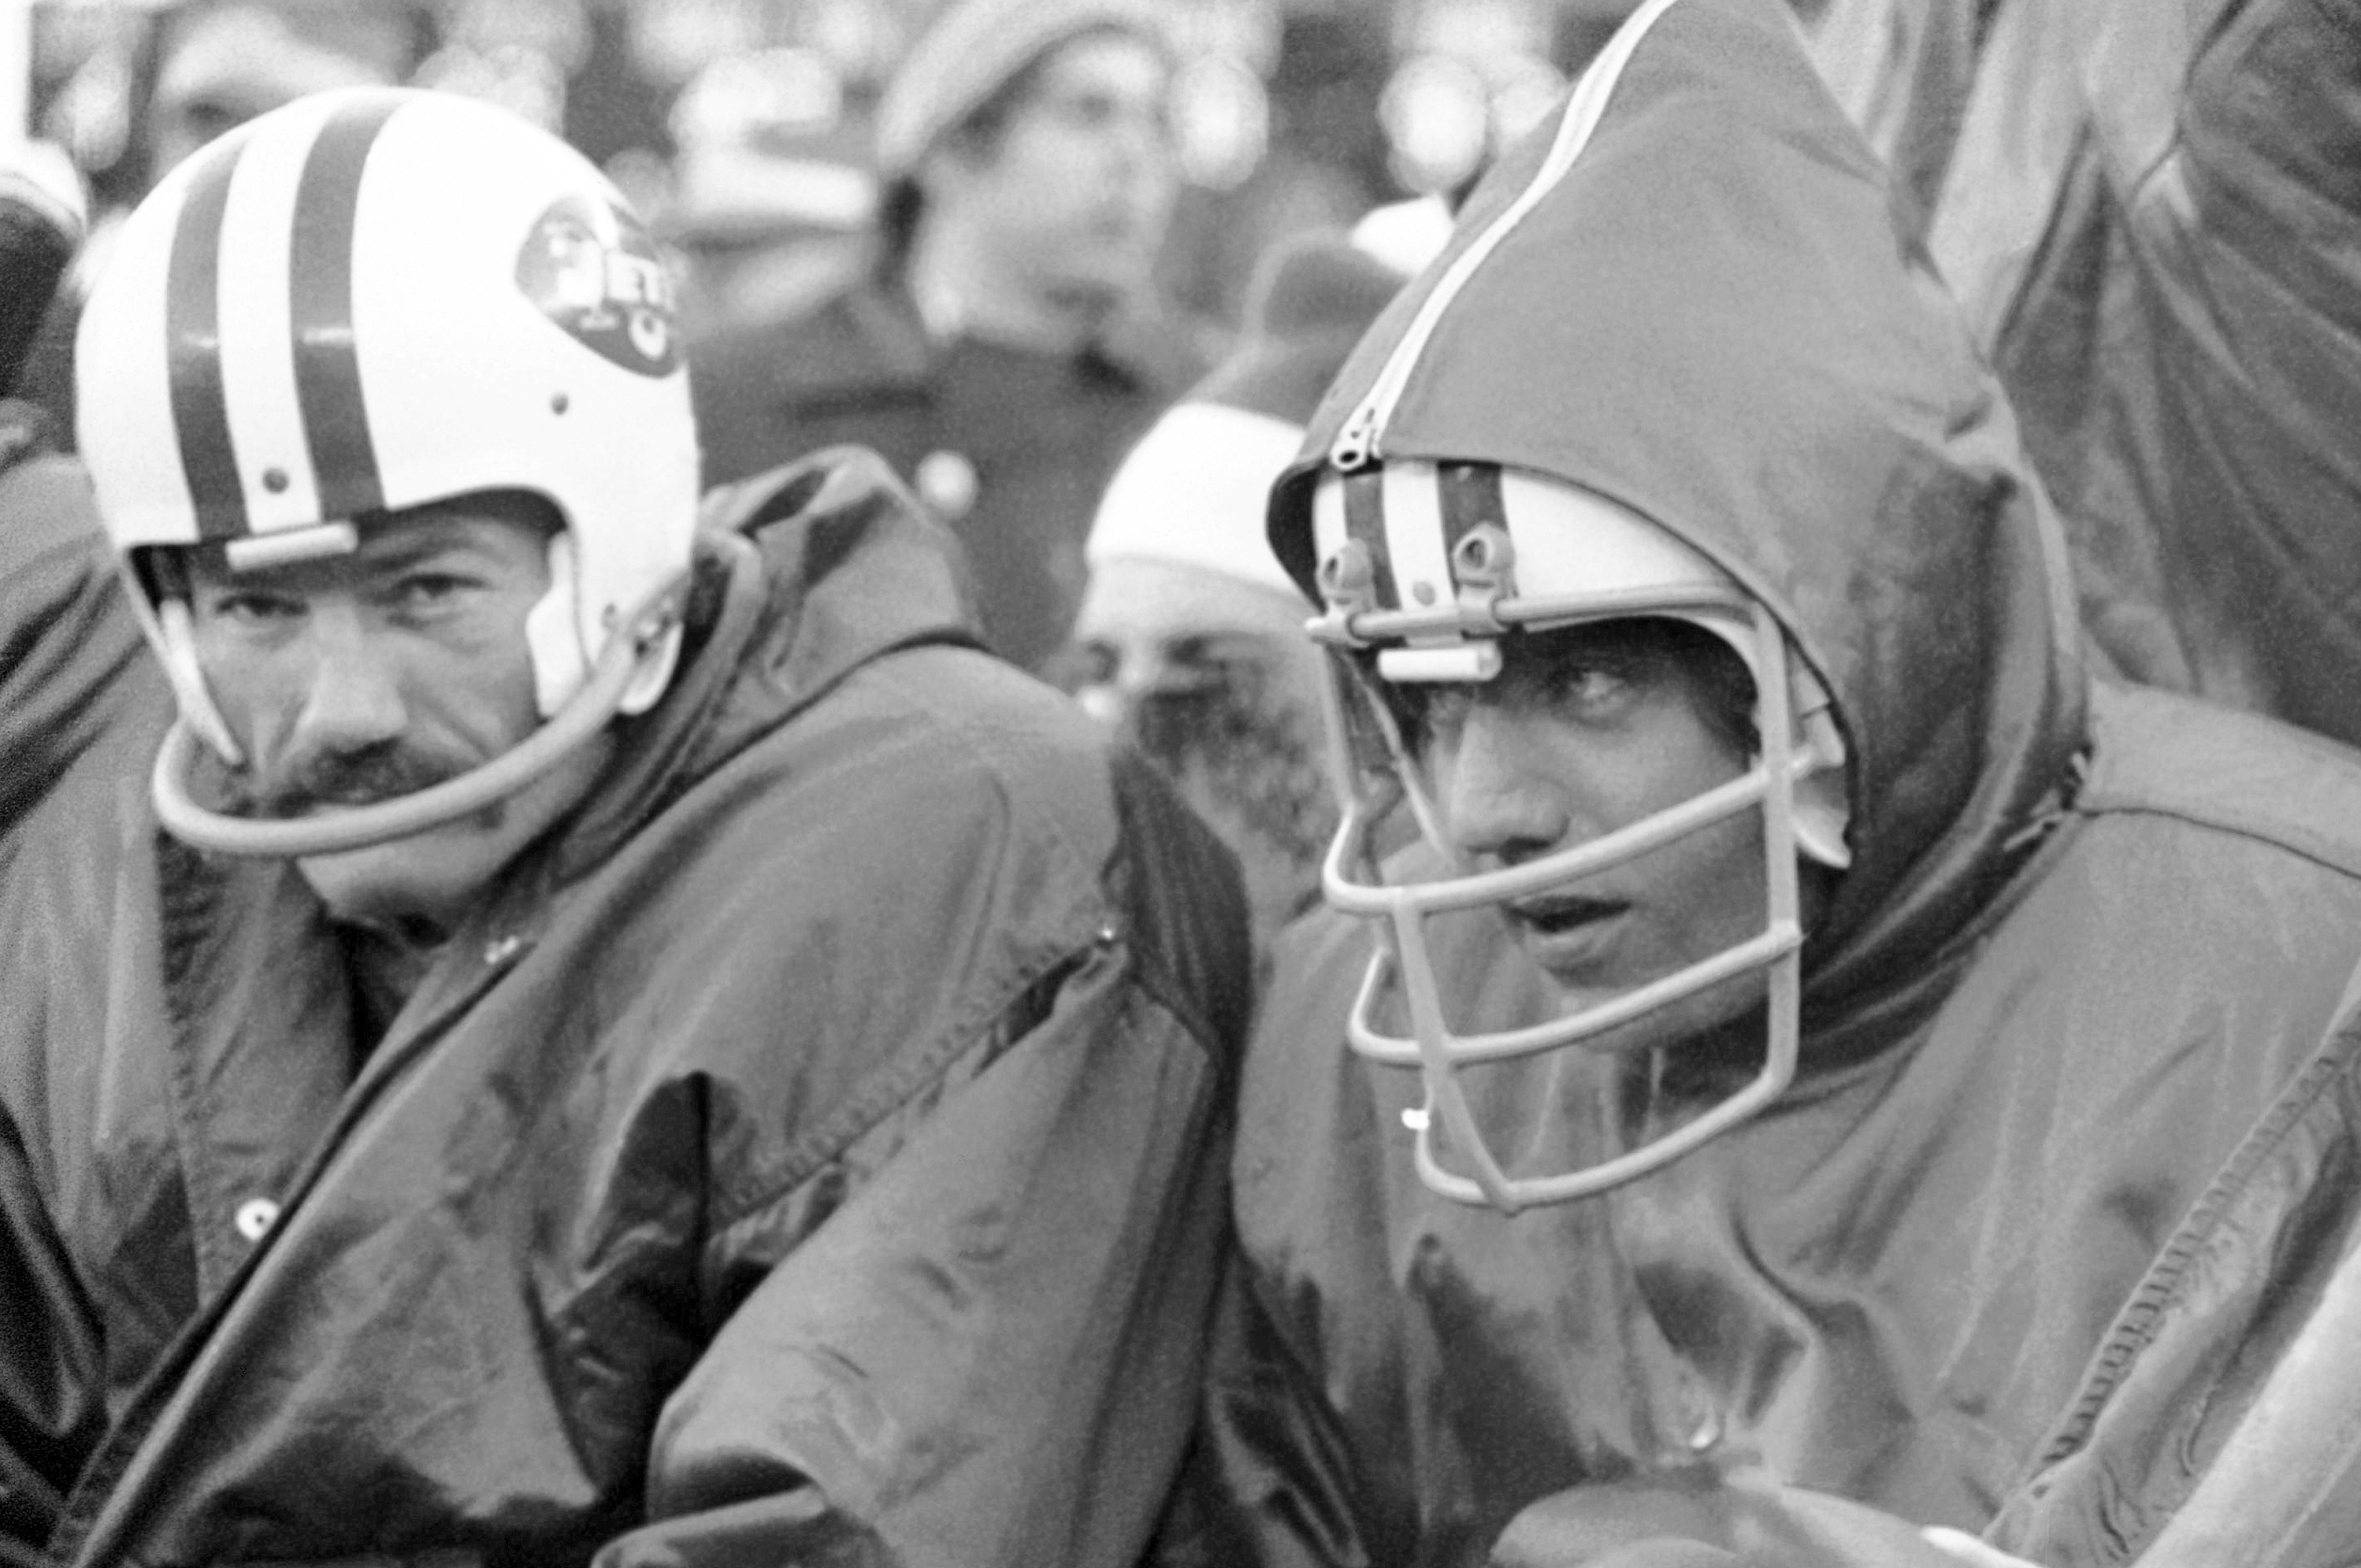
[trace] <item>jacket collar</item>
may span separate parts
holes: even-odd
[[[670,800],[828,693],[860,666],[898,647],[943,642],[979,644],[953,537],[928,516],[880,457],[863,448],[832,448],[709,495],[704,508],[683,658],[671,687],[649,714],[618,722],[620,751],[592,795],[556,846],[558,882],[600,862]]]
[[[706,510],[684,656],[665,697],[644,716],[621,721],[619,752],[570,825],[508,865],[449,938],[354,1084],[350,1058],[334,1049],[354,1033],[344,951],[335,927],[292,862],[207,858],[159,834],[146,812],[135,814],[136,830],[152,837],[154,882],[144,892],[157,910],[164,994],[176,1041],[169,1075],[197,1232],[201,1290],[211,1299],[225,1289],[247,1255],[229,1223],[243,1196],[291,1193],[330,1132],[537,942],[565,886],[609,859],[621,844],[710,772],[819,699],[862,665],[900,646],[975,641],[949,533],[928,518],[873,454],[839,448],[712,495]]]

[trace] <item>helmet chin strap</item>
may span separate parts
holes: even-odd
[[[519,744],[478,769],[423,790],[368,805],[282,820],[221,814],[198,804],[188,789],[188,774],[201,741],[184,718],[175,720],[159,752],[151,777],[151,797],[160,823],[172,836],[202,850],[239,857],[289,859],[340,853],[410,838],[473,815],[516,794],[605,729],[620,710],[644,663],[667,657],[682,609],[688,575],[684,571],[642,602],[616,634],[609,637],[588,678],[560,709]]]

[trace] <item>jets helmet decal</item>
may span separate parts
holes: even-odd
[[[613,204],[578,194],[561,199],[544,214],[518,260],[517,283],[556,325],[614,365],[642,375],[662,377],[678,366],[673,285],[652,240],[635,216]]]

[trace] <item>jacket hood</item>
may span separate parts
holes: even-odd
[[[705,500],[681,665],[661,701],[642,718],[619,721],[619,755],[559,847],[561,879],[598,862],[671,800],[834,688],[855,669],[897,648],[937,643],[979,646],[956,542],[910,495],[882,457],[863,448],[825,449],[787,466],[711,492]]]
[[[1549,123],[1502,159],[1464,212],[1451,246],[1378,322],[1314,415],[1303,452],[1271,497],[1271,543],[1297,582],[1312,594],[1312,492],[1337,448],[1366,444],[1369,460],[1490,462],[1583,486],[1650,518],[1715,561],[1770,609],[1833,697],[1847,743],[1851,866],[1806,947],[1806,1025],[1824,1060],[1831,1030],[1939,993],[1944,964],[2040,834],[2027,831],[2063,798],[2082,739],[2083,689],[2061,533],[2021,451],[2011,411],[1921,252],[1896,234],[1883,171],[1809,62],[1793,24],[1774,0],[1646,0]]]

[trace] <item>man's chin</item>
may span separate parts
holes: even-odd
[[[445,931],[502,871],[518,848],[480,815],[416,835],[357,850],[300,859],[297,869],[335,916],[362,923],[395,925],[425,921]]]
[[[359,850],[298,859],[299,871],[334,914],[346,920],[400,927],[427,926],[445,933],[456,928],[469,908],[496,883],[515,858],[587,796],[612,751],[612,734],[603,734],[568,754],[514,795],[460,819],[404,838]]]

